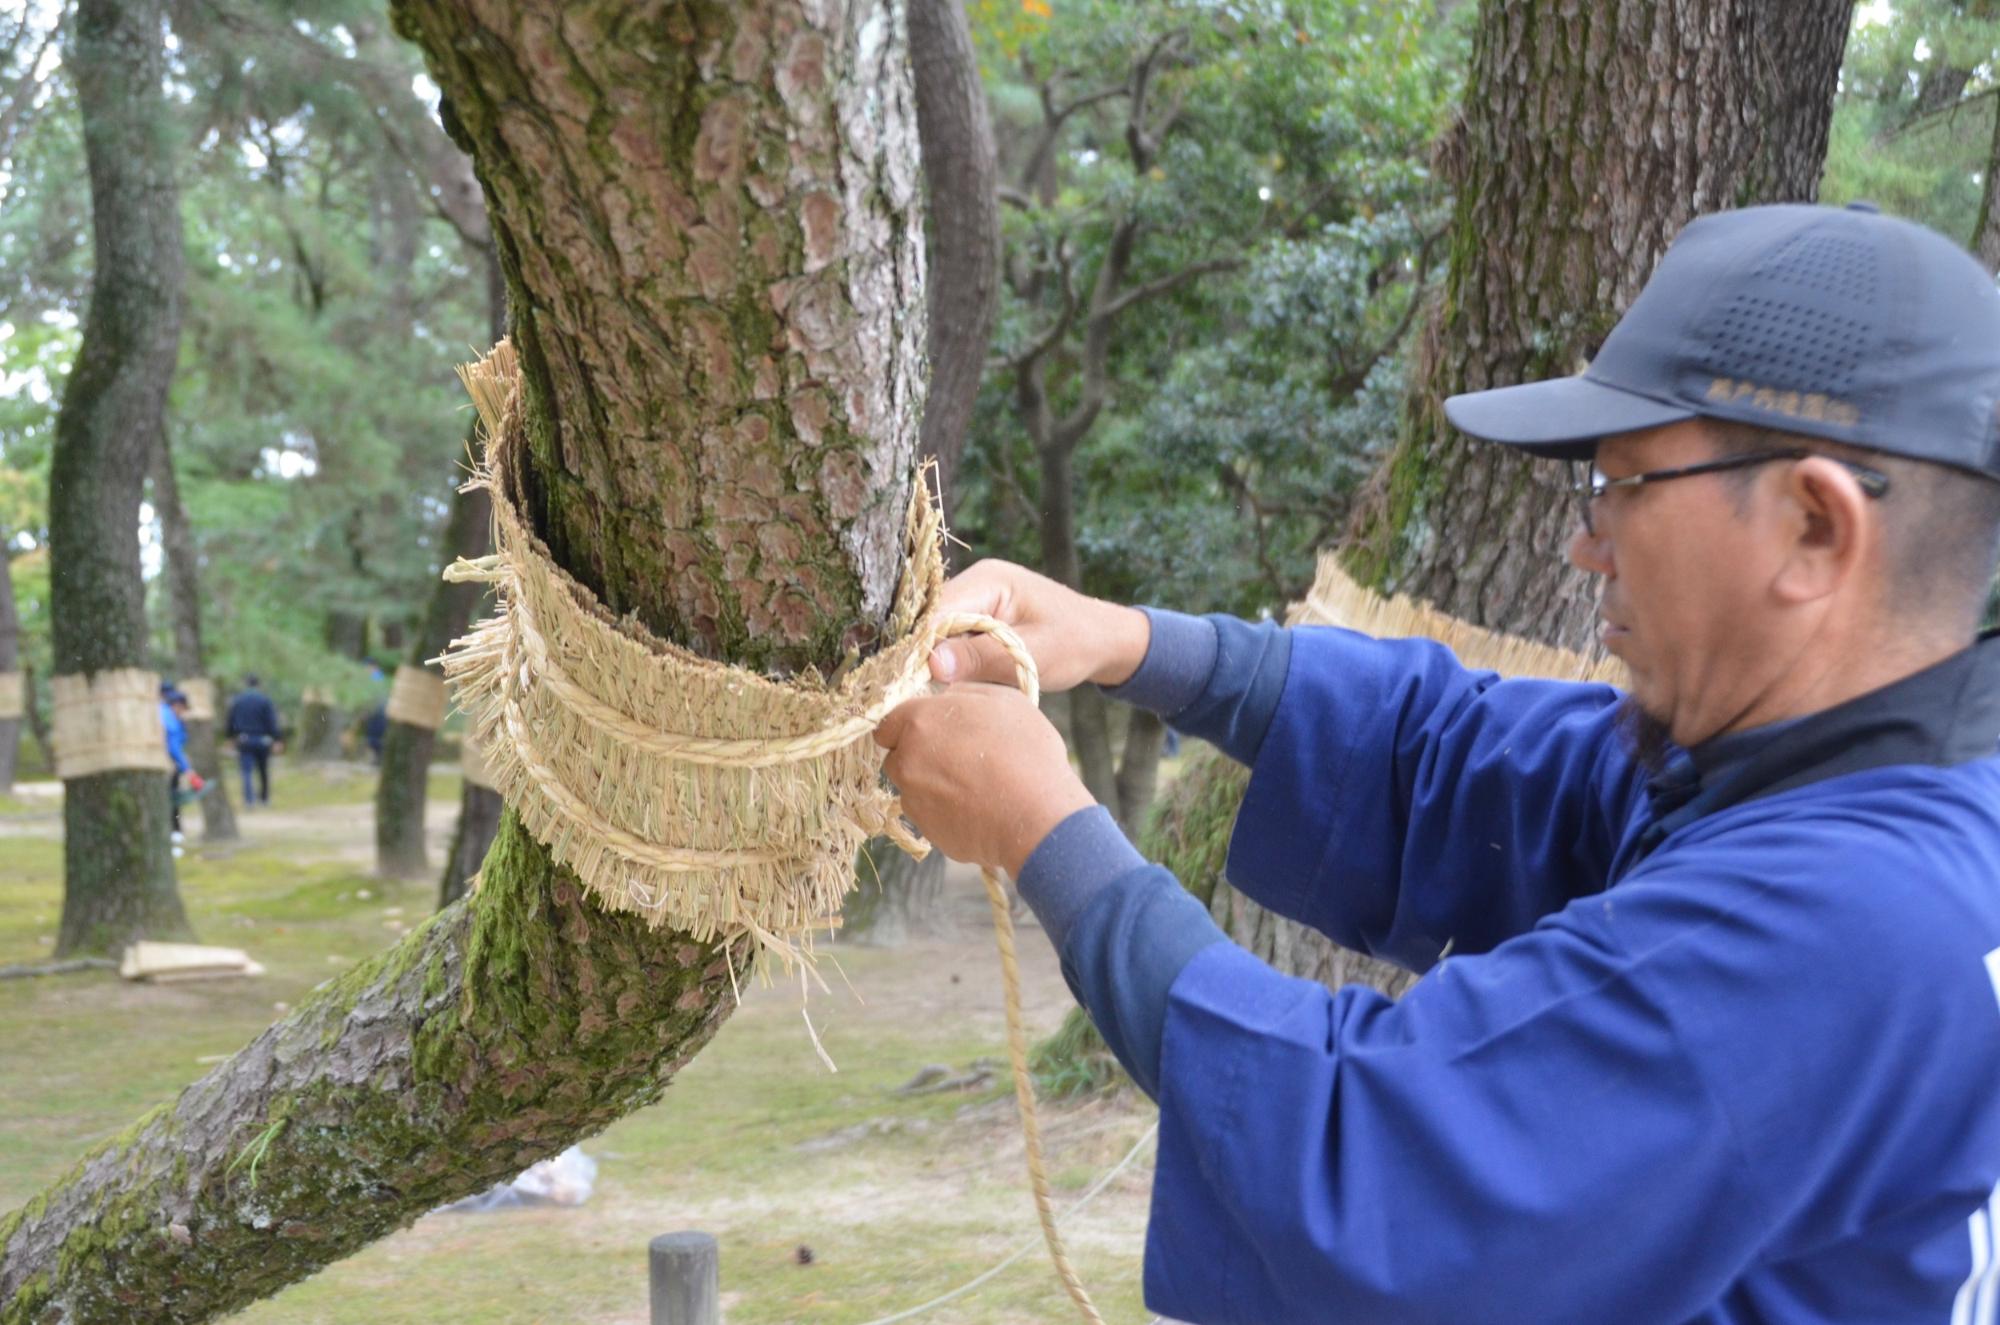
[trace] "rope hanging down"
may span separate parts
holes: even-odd
[[[519,470],[525,444],[515,352],[504,340],[484,360],[460,370],[487,432],[484,462],[470,482],[491,494],[495,554],[447,567],[446,578],[493,584],[498,609],[438,660],[485,759],[487,776],[531,834],[576,875],[597,903],[713,942],[748,937],[783,962],[812,961],[812,932],[835,928],[860,845],[881,834],[920,859],[930,846],[911,832],[880,775],[884,754],[870,736],[889,711],[929,686],[928,658],[939,641],[961,632],[992,632],[1014,659],[1022,689],[1038,698],[1034,664],[1018,640],[997,620],[938,612],[943,575],[941,514],[922,483],[914,495],[907,520],[908,558],[891,609],[887,646],[831,684],[812,672],[785,683],[702,657],[651,636],[636,621],[615,619],[590,591],[557,566],[522,514]],[[1086,1320],[1102,1323],[1064,1253],[1048,1190],[1022,1023],[1013,930],[999,874],[983,872],[1000,948],[1012,1065],[1037,1212],[1058,1273]]]

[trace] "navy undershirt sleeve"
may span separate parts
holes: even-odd
[[[1104,692],[1111,697],[1160,714],[1175,730],[1210,741],[1239,763],[1252,764],[1280,700],[1289,666],[1292,638],[1275,620],[1253,623],[1220,613],[1199,617],[1154,608],[1144,608],[1153,632],[1146,657],[1129,680]]]
[[[1032,853],[1016,883],[1060,956],[1066,980],[1122,1065],[1148,1094],[1156,1094],[1168,991],[1191,957],[1225,937],[1204,908],[1167,870],[1144,860],[1102,806],[1076,811],[1055,828]],[[1131,678],[1106,694],[1161,714],[1178,730],[1209,740],[1241,762],[1253,762],[1281,695],[1290,656],[1290,635],[1274,622],[1250,623],[1222,615],[1201,617],[1146,607],[1152,630],[1147,654]]]
[[[1121,1064],[1147,1094],[1156,1095],[1169,988],[1195,953],[1225,938],[1203,907],[1168,871],[1143,859],[1101,805],[1077,810],[1050,832],[1024,865],[1016,884],[1060,955],[1064,977]]]

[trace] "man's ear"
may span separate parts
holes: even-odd
[[[1851,470],[1828,457],[1811,456],[1789,465],[1781,494],[1780,531],[1788,543],[1773,588],[1787,602],[1804,603],[1828,597],[1852,580],[1881,536],[1879,516]]]

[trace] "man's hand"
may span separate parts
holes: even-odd
[[[1152,633],[1148,619],[1139,610],[1088,597],[1050,579],[1012,563],[989,559],[977,563],[943,585],[939,608],[945,612],[977,613],[995,618],[1013,628],[1036,662],[1042,688],[1052,693],[1067,690],[1088,681],[1111,686],[1129,679],[1143,659]],[[1013,662],[999,645],[987,636],[966,635],[944,642],[931,655],[933,677],[947,683],[978,681],[1012,686],[1015,676]]]
[[[953,859],[1018,873],[1032,851],[1059,822],[1095,802],[1070,767],[1061,736],[1025,695],[1013,687],[970,683],[955,685],[941,694],[908,700],[890,713],[873,733],[878,744],[889,750],[884,769],[900,793],[906,814],[921,833]]]

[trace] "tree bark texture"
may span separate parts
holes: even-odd
[[[428,774],[437,736],[436,730],[400,721],[390,721],[384,736],[375,810],[377,872],[385,877],[414,878],[429,872],[424,833]],[[406,660],[441,677],[441,670],[431,664],[456,637],[464,633],[483,592],[483,585],[472,581],[450,582],[440,579],[433,589],[422,625]],[[482,487],[454,493],[443,545],[449,556],[480,557],[489,551],[491,514],[488,495]]]
[[[19,646],[20,630],[18,612],[11,577],[11,559],[0,546],[0,673],[21,671]],[[0,795],[10,792],[16,776],[23,717],[0,717]],[[23,683],[23,713],[27,711],[31,697],[25,677]],[[6,530],[0,530],[0,539],[4,539]]]
[[[165,427],[161,427],[153,461],[153,502],[159,519],[167,583],[176,680],[207,677],[201,632],[199,562],[190,522],[180,494],[171,446]],[[200,798],[204,841],[231,841],[240,836],[228,791],[229,779],[222,776],[216,731],[216,717],[185,717],[187,758],[195,771],[208,783],[207,793]]]
[[[999,301],[1000,226],[996,143],[963,0],[909,0],[909,38],[927,202],[927,288],[929,381],[919,440],[923,456],[935,460],[947,523],[955,510],[956,478],[986,359]]]
[[[460,811],[440,883],[438,906],[444,908],[464,895],[472,877],[479,872],[502,822],[503,802],[497,790],[467,781],[462,786]]]
[[[1852,0],[1808,0],[1780,7],[1753,0],[1618,0],[1590,6],[1539,0],[1490,0],[1482,6],[1461,122],[1439,152],[1457,196],[1448,277],[1418,345],[1399,443],[1360,519],[1353,566],[1363,582],[1423,598],[1471,622],[1573,647],[1591,648],[1596,596],[1589,578],[1567,566],[1563,551],[1573,528],[1560,470],[1457,435],[1442,417],[1441,401],[1452,393],[1572,373],[1593,354],[1679,229],[1697,215],[1734,206],[1815,198]]]
[[[563,564],[621,609],[739,662],[774,668],[836,665],[843,649],[880,637],[902,563],[902,524],[914,471],[923,339],[916,144],[899,7],[859,0],[835,14],[790,0],[724,5],[397,0],[397,29],[420,44],[482,178],[508,276],[543,530]],[[268,1294],[452,1198],[475,1192],[655,1099],[733,1007],[726,953],[585,903],[581,886],[507,816],[475,895],[444,909],[397,946],[319,991],[237,1056],[105,1146],[0,1226],[0,1322],[201,1321]]]
[[[80,0],[70,62],[82,120],[93,212],[94,278],[82,338],[56,423],[50,482],[51,605],[54,669],[61,676],[148,665],[147,630],[138,541],[139,508],[177,357],[184,281],[180,215],[164,95],[163,11],[159,1]],[[64,800],[64,900],[57,954],[113,950],[132,938],[188,934],[170,855],[168,781],[156,771],[116,770],[66,780]]]

